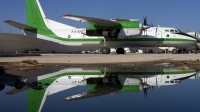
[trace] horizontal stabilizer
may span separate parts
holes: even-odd
[[[70,19],[78,21],[87,23],[92,25],[101,26],[116,26],[121,24],[119,23],[114,21],[98,18],[89,17],[83,16],[74,15],[68,14],[66,14],[61,17],[65,18]]]
[[[21,89],[13,89],[7,92],[6,93],[6,94],[11,95],[24,91],[30,89],[27,87],[25,87]]]
[[[4,21],[4,22],[17,28],[22,30],[26,29],[31,30],[36,30],[37,28],[30,26],[20,23],[10,20],[8,20]]]

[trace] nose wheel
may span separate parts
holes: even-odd
[[[100,50],[102,54],[109,54],[110,52],[110,48],[108,47],[102,47]]]

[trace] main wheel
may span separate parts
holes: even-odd
[[[2,67],[0,67],[0,74],[4,74],[5,72],[4,68]]]
[[[25,85],[19,83],[13,86],[17,89],[22,89],[24,86]]]
[[[173,49],[172,52],[172,54],[177,54],[177,50],[175,49]]]
[[[195,54],[198,54],[199,51],[197,50],[195,50]]]
[[[119,54],[125,54],[125,50],[122,48],[117,48],[116,53]]]
[[[25,86],[24,85],[19,79],[17,79],[14,85],[15,88],[17,89],[21,89]]]
[[[108,47],[102,47],[100,50],[102,54],[109,54],[110,52],[110,48]]]
[[[5,87],[5,85],[0,85],[0,91],[2,91]]]

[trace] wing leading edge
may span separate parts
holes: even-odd
[[[61,17],[65,18],[70,19],[78,21],[87,23],[92,25],[99,26],[108,26],[106,27],[113,26],[117,26],[121,24],[119,23],[114,21],[98,18],[89,17],[83,16],[74,15],[68,14],[66,14]]]

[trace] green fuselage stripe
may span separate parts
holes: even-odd
[[[63,38],[55,35],[51,30],[47,29],[39,29],[38,28],[37,33],[51,38],[65,42],[101,42],[105,39],[101,38],[90,38],[92,39],[86,38]],[[180,42],[178,41],[185,42],[195,42],[195,40],[186,39],[176,38],[168,38],[170,37],[166,38],[141,38],[133,37],[133,38],[117,39],[108,39],[110,42],[125,41],[144,42],[142,41],[157,42],[155,41],[164,42],[162,41],[167,42]],[[33,32],[33,30],[30,32],[35,33],[36,31],[34,30]]]

